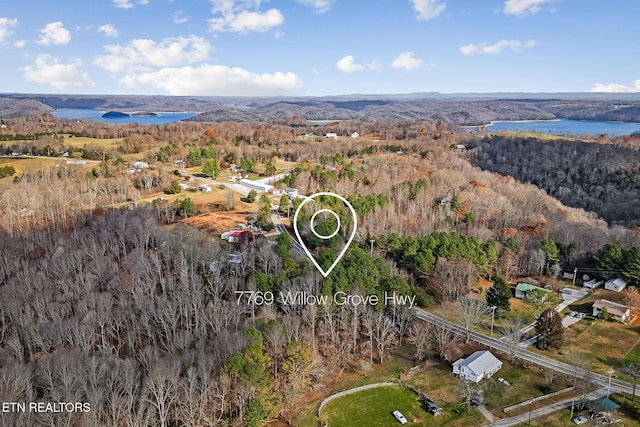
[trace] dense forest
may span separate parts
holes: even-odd
[[[483,139],[469,154],[474,164],[484,169],[504,175],[512,176],[521,181],[533,184],[545,190],[551,195],[567,205],[583,208],[596,213],[612,224],[635,225],[640,224],[638,213],[640,209],[640,152],[636,149],[621,146],[570,140],[558,140],[548,141],[531,138],[519,138],[495,136]]]

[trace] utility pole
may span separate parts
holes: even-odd
[[[495,311],[497,308],[497,306],[493,306],[491,307],[492,313],[491,328],[490,332],[490,336],[491,338],[493,334],[494,324]]]
[[[529,415],[528,426],[531,426],[531,418],[532,406],[533,400],[530,400],[529,403]]]
[[[572,285],[575,286],[576,278],[578,269],[576,268],[578,267],[574,268],[574,273],[573,278]]]
[[[607,398],[609,398],[610,392],[611,381],[612,375],[614,372],[614,370],[610,370],[607,372],[609,375],[609,377],[607,391]]]
[[[371,239],[370,242],[371,246],[370,247],[370,257],[373,258],[373,247],[375,240]]]

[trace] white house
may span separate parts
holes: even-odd
[[[327,132],[325,136],[328,138],[332,138],[337,139],[338,136],[337,133],[333,132]]]
[[[603,283],[603,281],[599,279],[595,278],[594,279],[588,280],[583,282],[583,285],[585,288],[594,289],[602,285]]]
[[[453,363],[453,373],[463,379],[477,383],[483,379],[490,377],[502,367],[502,362],[498,359],[489,351],[477,351],[465,359],[459,359]]]
[[[293,200],[299,197],[299,190],[296,188],[286,188],[285,190],[285,194],[292,200]]]
[[[178,183],[179,187],[183,190],[185,190],[189,189],[189,185],[188,185],[184,183]]]
[[[592,308],[592,316],[597,317],[602,310],[606,307],[610,318],[617,321],[624,322],[628,320],[630,316],[630,308],[624,305],[603,299],[599,299],[594,302]]]
[[[360,136],[358,132],[354,132],[351,134],[351,138],[358,138]]]
[[[623,280],[619,278],[609,279],[605,284],[605,289],[617,292],[621,292],[625,288],[627,283]]]
[[[200,185],[199,187],[198,185],[198,190],[202,192],[210,192],[213,190],[207,185]]]

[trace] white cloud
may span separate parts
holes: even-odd
[[[98,29],[99,32],[103,32],[106,36],[111,37],[118,37],[118,32],[114,25],[112,24],[107,24],[100,26]]]
[[[315,13],[324,13],[330,10],[334,0],[294,0],[303,5],[313,8]]]
[[[522,16],[524,15],[538,13],[541,9],[541,5],[548,3],[554,3],[560,0],[506,0],[503,10],[505,14],[510,15]]]
[[[413,7],[417,14],[417,18],[421,20],[429,20],[437,17],[444,11],[446,7],[445,3],[439,0],[409,0],[413,5]]]
[[[622,93],[633,93],[640,92],[640,80],[636,80],[633,82],[633,86],[628,86],[621,84],[603,84],[599,83],[594,85],[594,87],[589,91],[594,92]]]
[[[376,60],[366,65],[362,64],[357,64],[353,55],[348,55],[337,61],[336,66],[338,69],[346,73],[350,73],[356,71],[367,69],[376,69],[380,67],[380,65]]]
[[[529,40],[525,42],[522,42],[518,40],[501,40],[491,45],[486,44],[475,45],[471,44],[460,47],[459,51],[465,55],[488,54],[496,55],[501,53],[504,48],[509,48],[514,52],[518,52],[526,48],[534,47],[537,43],[533,40]]]
[[[116,7],[121,8],[128,9],[133,7],[133,4],[128,0],[113,0],[113,2]]]
[[[173,13],[173,19],[174,23],[178,24],[182,24],[188,22],[189,18],[184,12],[180,10]]]
[[[130,87],[136,87],[140,85],[149,85],[161,89],[174,96],[196,95],[219,96],[263,96],[300,94],[303,87],[302,82],[296,74],[290,72],[286,73],[280,72],[260,74],[253,73],[241,68],[229,67],[222,65],[202,64],[196,67],[188,66],[177,68],[169,67],[152,72],[127,75],[120,80],[121,84]]]
[[[26,41],[24,40],[18,40],[12,45],[17,48],[24,48],[25,44],[26,46]]]
[[[261,0],[211,0],[212,4],[212,13],[219,16],[208,19],[210,31],[219,32],[237,32],[242,34],[252,32],[265,32],[273,28],[280,26],[284,21],[284,17],[278,9],[273,8],[263,12],[259,10]]]
[[[413,52],[401,52],[392,62],[391,66],[394,68],[402,68],[407,70],[411,70],[421,68],[424,64],[424,60],[415,58]]]
[[[176,66],[203,61],[208,59],[211,47],[208,41],[203,38],[192,35],[187,37],[166,38],[159,42],[148,39],[133,39],[126,45],[108,45],[104,47],[107,54],[96,58],[92,63],[113,73],[139,71],[149,71],[151,67],[159,67]]]
[[[18,26],[18,20],[10,18],[2,17],[0,20],[0,43],[5,41],[7,38],[13,34],[12,28]]]
[[[65,45],[69,43],[71,39],[71,35],[69,31],[65,29],[61,20],[56,22],[48,23],[41,31],[41,36],[37,43],[39,44],[46,45],[54,44],[57,45]]]
[[[132,4],[130,0],[112,0],[115,7],[119,8],[128,9],[132,8],[134,7],[133,2]],[[143,5],[147,5],[149,4],[149,0],[138,0],[138,4]]]
[[[45,54],[36,56],[34,64],[20,69],[24,74],[25,81],[49,85],[61,90],[65,90],[71,88],[91,88],[95,87],[95,83],[89,79],[86,73],[79,70],[79,68],[82,64],[80,59],[73,59],[67,63],[63,63],[57,58]]]

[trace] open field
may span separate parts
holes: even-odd
[[[76,149],[80,149],[86,146],[92,145],[104,149],[114,149],[118,147],[122,142],[123,138],[111,138],[105,139],[86,137],[70,137],[66,136],[63,143],[65,147],[71,147]]]
[[[406,388],[390,386],[361,391],[350,395],[345,396],[328,403],[323,411],[322,418],[326,420],[328,425],[332,427],[373,426],[390,426],[397,422],[391,413],[395,410],[399,410],[405,417],[409,425],[432,426],[447,425],[447,418],[453,418],[447,413],[434,417],[424,410],[416,393]]]
[[[158,193],[140,200],[139,203],[151,203],[155,198],[162,197],[168,199],[168,203],[173,203],[190,197],[195,206],[198,214],[185,220],[181,221],[209,234],[218,235],[227,230],[231,229],[239,223],[247,223],[249,217],[254,213],[258,206],[257,201],[252,204],[243,202],[240,195],[228,189],[219,187],[212,186],[212,192],[202,192],[190,190],[182,191],[181,193],[171,195],[162,193]],[[233,198],[234,210],[228,211],[221,210],[226,206],[229,195]]]

